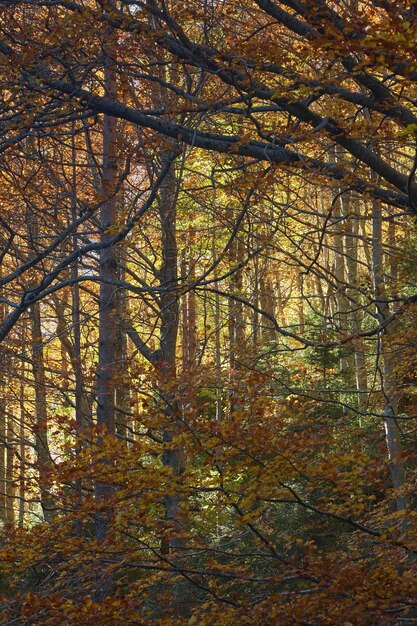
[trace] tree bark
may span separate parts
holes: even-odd
[[[397,422],[398,402],[394,367],[389,351],[388,341],[394,330],[391,323],[380,337],[379,342],[380,357],[382,362],[380,373],[382,390],[384,402],[384,423],[389,465],[393,487],[397,490],[402,488],[405,483],[405,472],[402,455],[401,433]],[[382,214],[380,202],[375,200],[372,204],[372,260],[374,287],[378,321],[382,324],[389,318],[390,312],[384,276],[382,238]],[[407,504],[407,499],[404,495],[396,496],[396,506],[399,511],[404,509]]]
[[[124,332],[120,320],[128,319],[128,302],[127,295],[124,291],[119,291],[116,296],[117,318],[119,321],[116,328],[115,347],[115,353],[117,357],[117,375],[118,383],[116,387],[115,398],[116,405],[115,428],[117,436],[123,440],[127,441],[128,429],[128,414],[130,407],[130,389],[127,383],[128,361],[128,345],[126,333]],[[119,280],[125,280],[124,261],[118,254],[118,268]]]
[[[13,416],[8,413],[7,424],[7,439],[8,443],[6,453],[6,490],[5,513],[5,522],[10,525],[13,525],[15,520],[14,504],[15,492],[14,465],[15,447],[12,441],[16,439],[14,434],[13,421]]]
[[[26,368],[25,361],[22,359],[21,366],[21,382],[19,394],[19,455],[20,459],[19,472],[19,483],[18,492],[19,498],[18,521],[19,528],[23,528],[24,524],[25,508],[25,487],[26,469],[25,452],[26,454],[25,438],[26,434],[25,430],[25,384]],[[24,343],[26,334],[25,329],[23,329],[22,344]]]
[[[35,447],[38,465],[39,477],[40,501],[45,521],[51,521],[55,513],[53,499],[50,492],[50,475],[53,468],[53,463],[49,448],[48,433],[47,407],[46,390],[46,378],[44,358],[43,337],[42,333],[40,303],[35,303],[30,307],[29,312],[31,323],[32,364],[35,392],[35,410],[36,416]]]
[[[176,350],[179,320],[179,304],[176,292],[178,280],[178,257],[176,235],[176,220],[177,182],[175,172],[175,164],[172,164],[160,190],[158,206],[162,230],[162,263],[160,271],[161,294],[160,299],[160,356],[159,365],[160,395],[164,403],[164,416],[163,439],[165,446],[163,457],[164,466],[170,467],[174,481],[183,473],[185,466],[185,455],[183,449],[172,444],[174,437],[180,433],[182,429],[179,419],[180,415],[180,407],[175,393],[176,383]],[[185,525],[184,513],[181,509],[182,499],[173,489],[174,493],[164,496],[164,502],[167,520],[172,523],[172,531],[162,545],[163,553],[181,546],[180,534]],[[161,159],[164,166],[171,155],[167,154]]]
[[[239,370],[242,366],[242,360],[245,354],[245,324],[243,307],[242,303],[237,301],[233,297],[233,293],[241,297],[243,286],[243,279],[241,270],[238,267],[231,276],[230,281],[231,297],[229,297],[228,316],[229,343],[230,383],[230,402],[229,409],[231,418],[239,411],[239,391],[240,383]],[[230,247],[230,259],[231,265],[237,267],[243,260],[243,255],[244,251],[242,242],[236,238]]]
[[[354,355],[355,375],[357,394],[357,405],[360,412],[364,411],[367,403],[367,396],[368,390],[365,348],[363,340],[360,336],[361,330],[361,314],[359,310],[360,304],[359,297],[356,290],[358,279],[358,236],[359,232],[358,215],[358,200],[354,196],[350,198],[349,214],[345,212],[346,219],[345,232],[346,267],[348,282],[347,295],[349,300],[350,314],[350,321],[352,334],[356,336],[354,340]]]
[[[115,436],[115,392],[116,358],[116,290],[111,281],[116,281],[118,277],[116,251],[113,245],[100,250],[99,334],[98,362],[97,381],[97,408],[98,450],[111,438]],[[117,213],[117,200],[116,196],[118,175],[117,164],[117,121],[109,115],[104,115],[103,126],[103,164],[102,173],[104,201],[100,213],[100,242],[105,244],[113,236],[109,230],[116,223]],[[95,534],[98,541],[103,543],[108,537],[112,515],[110,500],[114,492],[114,487],[108,480],[98,479],[95,483],[95,496],[102,506],[95,519]],[[115,64],[108,52],[103,76],[106,95],[113,98],[116,93]],[[98,575],[95,600],[101,603],[111,592],[113,584],[112,576],[104,572]],[[101,462],[105,473],[109,462],[105,457]]]

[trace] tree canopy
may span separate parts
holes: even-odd
[[[417,198],[416,1],[409,0],[0,0],[0,613],[2,625],[165,624],[396,625],[416,622],[416,453],[415,449],[417,286],[415,236]]]

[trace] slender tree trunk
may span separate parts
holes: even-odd
[[[280,278],[277,278],[275,282],[276,290],[277,298],[276,296],[277,308],[278,319],[280,325],[285,327],[287,323],[285,311],[286,303],[283,292],[282,286],[282,282]],[[301,313],[301,319],[303,319],[303,314],[302,309],[298,311]],[[302,307],[302,301],[300,301],[301,306]]]
[[[275,296],[270,276],[268,274],[268,266],[265,264],[260,279],[260,298],[261,310],[275,317]],[[264,317],[261,322],[262,326],[262,342],[264,345],[270,343],[275,339],[276,335],[275,329],[271,321]]]
[[[4,398],[4,382],[2,373],[0,373],[0,521],[6,524],[6,444],[7,440],[6,435],[6,406]]]
[[[215,351],[215,369],[216,391],[216,399],[215,410],[216,422],[219,423],[223,416],[223,385],[222,362],[222,352],[221,331],[222,323],[220,294],[215,293],[214,315]],[[213,236],[212,249],[213,259],[216,259],[215,238]],[[218,275],[216,266],[214,275],[216,279]]]
[[[382,362],[381,373],[381,380],[384,403],[384,424],[390,471],[394,489],[399,489],[403,487],[405,482],[405,473],[402,454],[401,434],[396,417],[398,409],[397,402],[397,393],[395,375],[392,359],[390,355],[388,341],[394,330],[393,326],[389,324],[384,335],[380,336],[379,344],[380,348],[380,357]],[[390,311],[387,296],[384,276],[382,238],[382,215],[380,201],[374,200],[372,204],[372,254],[374,286],[378,320],[382,324],[390,315]],[[405,496],[396,497],[397,510],[406,508],[407,500]]]
[[[74,281],[72,289],[71,315],[72,327],[72,349],[69,354],[72,366],[75,382],[74,394],[75,408],[76,438],[75,448],[78,455],[85,444],[85,439],[89,422],[91,425],[91,410],[88,403],[87,396],[84,390],[84,374],[82,364],[81,331],[80,298],[80,293],[79,284],[77,281],[79,274],[78,259],[71,265],[71,279]],[[72,219],[76,220],[76,204],[77,192],[76,169],[76,155],[74,137],[74,127],[73,125],[72,146]],[[76,506],[80,508],[82,501],[82,479],[77,479],[75,486]],[[72,251],[76,253],[79,247],[77,233],[74,232],[72,238]],[[77,535],[81,537],[83,533],[82,522],[77,519],[75,525],[75,530]]]
[[[349,198],[346,192],[342,195],[344,189],[338,188],[336,197],[333,201],[333,207],[334,230],[333,241],[334,251],[333,255],[334,261],[334,268],[333,273],[337,283],[337,289],[334,295],[336,311],[335,319],[339,329],[343,334],[346,333],[348,326],[348,303],[345,292],[347,270],[345,266],[345,256],[343,231],[345,227],[346,216],[349,210]],[[342,356],[340,360],[340,369],[345,379],[349,378],[349,372],[353,369],[344,351],[342,351]],[[335,155],[337,161],[341,159],[340,150],[335,147]]]
[[[13,417],[10,413],[7,419],[7,439],[8,443],[6,453],[6,493],[5,520],[8,525],[13,525],[15,520],[14,506],[15,490],[14,467],[15,448],[12,441],[16,439],[14,434]]]
[[[188,321],[187,325],[188,329],[189,337],[188,368],[195,371],[197,354],[197,314],[196,295],[194,290],[188,291]],[[190,257],[190,264],[189,277],[192,282],[195,278],[195,271],[194,260]]]
[[[326,298],[323,289],[322,283],[320,279],[316,274],[314,277],[314,282],[312,290],[313,294],[315,289],[316,290],[318,295],[318,299],[321,306],[317,307],[323,313],[325,313],[326,307]]]
[[[189,300],[186,293],[181,300],[181,308],[182,330],[182,362],[184,371],[187,370],[189,354],[189,344],[190,338],[188,330],[188,306]],[[185,249],[182,256],[181,265],[181,280],[183,284],[187,281],[188,275],[188,270]]]
[[[234,299],[233,295],[242,295],[243,283],[242,271],[238,268],[232,275],[230,281],[231,297],[229,297],[228,323],[229,337],[230,388],[230,414],[231,418],[239,409],[240,382],[239,371],[242,366],[242,360],[245,354],[245,326],[243,306],[240,302]],[[236,238],[230,249],[230,260],[233,266],[239,265],[243,260],[244,251],[242,242]]]
[[[169,172],[161,186],[159,198],[159,211],[162,229],[162,264],[160,272],[161,293],[160,358],[159,368],[160,384],[160,394],[164,402],[165,424],[163,430],[163,438],[165,445],[163,456],[163,464],[170,468],[174,483],[185,469],[185,455],[183,449],[172,444],[173,438],[181,432],[179,403],[175,393],[176,369],[176,351],[179,317],[179,307],[178,298],[175,292],[178,280],[178,258],[176,236],[176,218],[177,184],[174,164],[172,164]],[[173,493],[165,496],[164,501],[167,519],[172,525],[172,531],[166,539],[162,548],[165,553],[169,550],[179,548],[181,544],[180,534],[185,525],[185,517],[182,508],[182,498],[173,489]],[[165,166],[165,158],[171,158],[167,155],[161,160]]]
[[[223,390],[223,379],[221,363],[222,354],[221,349],[221,319],[220,298],[219,294],[215,294],[215,313],[214,317],[215,331],[215,359],[216,381],[216,408],[215,412],[216,416],[216,422],[220,422],[223,414],[223,404],[222,400]]]
[[[5,391],[5,374],[3,370],[0,370],[0,521],[7,524],[6,513],[6,475],[7,437],[6,431],[7,425]],[[0,305],[0,320],[3,321],[6,316],[6,305],[1,302]],[[0,296],[3,296],[3,289],[0,289]],[[1,362],[5,362],[3,358]],[[1,266],[0,268],[0,275],[1,273]]]
[[[54,508],[53,499],[50,493],[50,475],[53,468],[53,463],[50,452],[48,438],[47,404],[46,393],[46,378],[44,358],[43,337],[42,333],[40,303],[36,303],[30,307],[29,312],[31,323],[32,337],[31,341],[32,345],[32,363],[35,392],[35,403],[36,423],[35,446],[39,475],[40,500],[45,521],[51,521],[54,515]]]
[[[126,333],[123,331],[122,324],[118,323],[116,328],[115,349],[118,362],[117,367],[117,375],[118,381],[115,398],[116,406],[116,434],[122,439],[126,440],[128,433],[128,414],[130,407],[130,392],[128,384],[126,382],[128,378],[126,374],[128,370],[128,350]],[[117,294],[117,320],[123,320],[128,318],[128,302],[126,293],[120,290]],[[119,270],[119,278],[122,282],[125,278],[124,262],[119,256],[118,262]]]
[[[97,382],[97,420],[98,438],[97,442],[99,451],[105,440],[115,436],[115,386],[116,364],[116,288],[110,281],[116,281],[118,277],[116,250],[111,246],[100,250],[99,338]],[[103,122],[103,194],[106,199],[101,206],[100,219],[100,240],[104,245],[112,235],[109,229],[116,223],[117,211],[117,201],[116,196],[118,175],[117,170],[117,126],[115,118],[105,114]],[[104,542],[109,535],[112,512],[109,502],[114,490],[113,486],[107,479],[98,479],[95,484],[95,493],[97,501],[101,504],[101,509],[95,518],[95,534],[99,542]],[[108,97],[116,97],[116,83],[114,61],[108,55],[104,72],[105,92]],[[110,574],[99,574],[95,596],[95,600],[99,602],[111,593],[113,582]],[[103,472],[108,472],[109,461],[103,458]]]
[[[19,394],[19,455],[20,459],[19,472],[19,486],[18,490],[19,498],[18,524],[21,529],[24,525],[25,507],[25,474],[26,464],[25,456],[26,452],[25,439],[26,435],[25,422],[25,382],[26,370],[25,361],[22,359],[21,366],[21,382]],[[25,330],[23,330],[22,345],[24,345],[25,339]]]
[[[254,284],[253,295],[253,304],[255,308],[252,313],[252,344],[255,355],[258,351],[260,338],[260,318],[258,310],[259,308],[259,296],[260,298],[259,289],[260,274],[259,269],[259,259],[258,255],[255,255],[254,260],[254,273],[253,280]]]
[[[302,292],[302,277],[301,272],[298,271],[296,276],[297,280],[298,310],[299,328],[299,332],[302,336],[305,331],[305,327],[304,304],[304,298]]]
[[[354,214],[346,214],[345,237],[346,261],[346,267],[348,282],[348,286],[347,295],[350,299],[349,304],[351,312],[350,319],[352,334],[357,336],[354,341],[354,356],[355,374],[357,394],[357,405],[359,410],[363,411],[367,403],[367,394],[368,390],[366,364],[365,349],[363,339],[359,336],[361,332],[361,314],[359,310],[360,303],[359,298],[355,289],[358,281],[358,235],[359,231],[358,216],[358,201],[356,197],[351,197],[350,202],[350,207]]]
[[[186,359],[186,368],[188,371],[188,379],[187,402],[189,406],[188,412],[190,419],[195,419],[197,414],[197,382],[196,377],[197,355],[197,307],[195,290],[190,290],[186,296],[188,301],[186,331],[188,335],[188,353]],[[188,243],[189,251],[188,268],[189,281],[193,282],[195,279],[195,264],[193,256],[193,250],[195,234],[191,227],[189,234]],[[185,416],[187,420],[189,416]]]
[[[196,297],[193,289],[183,296],[181,304],[182,322],[182,369],[187,381],[185,398],[186,412],[190,416],[195,417],[197,409],[196,376],[197,340],[197,320]],[[188,238],[188,262],[184,255],[182,260],[181,267],[182,282],[188,281],[192,283],[195,278],[195,271],[193,255],[194,233],[191,228]]]
[[[84,389],[84,375],[82,365],[81,332],[80,297],[79,283],[77,281],[79,274],[78,259],[71,265],[71,278],[73,282],[72,291],[71,314],[72,327],[73,349],[69,348],[69,355],[72,365],[75,381],[74,397],[75,399],[75,413],[77,437],[78,441],[76,447],[79,453],[87,429],[91,422],[91,408],[87,399],[87,395]],[[73,122],[72,129],[72,182],[71,214],[74,221],[77,217],[77,173],[76,169],[77,155],[75,143],[75,126]],[[77,252],[79,248],[79,244],[77,232],[74,232],[72,236],[72,251]]]
[[[394,220],[390,220],[388,226],[388,233],[389,255],[390,277],[391,294],[393,298],[398,298],[398,260],[397,247],[396,228]]]

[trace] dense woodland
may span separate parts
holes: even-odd
[[[417,624],[417,249],[417,2],[413,0],[0,0],[0,623],[5,626],[229,625],[336,626]]]

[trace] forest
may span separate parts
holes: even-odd
[[[0,0],[0,626],[399,626],[417,622],[417,0]]]

